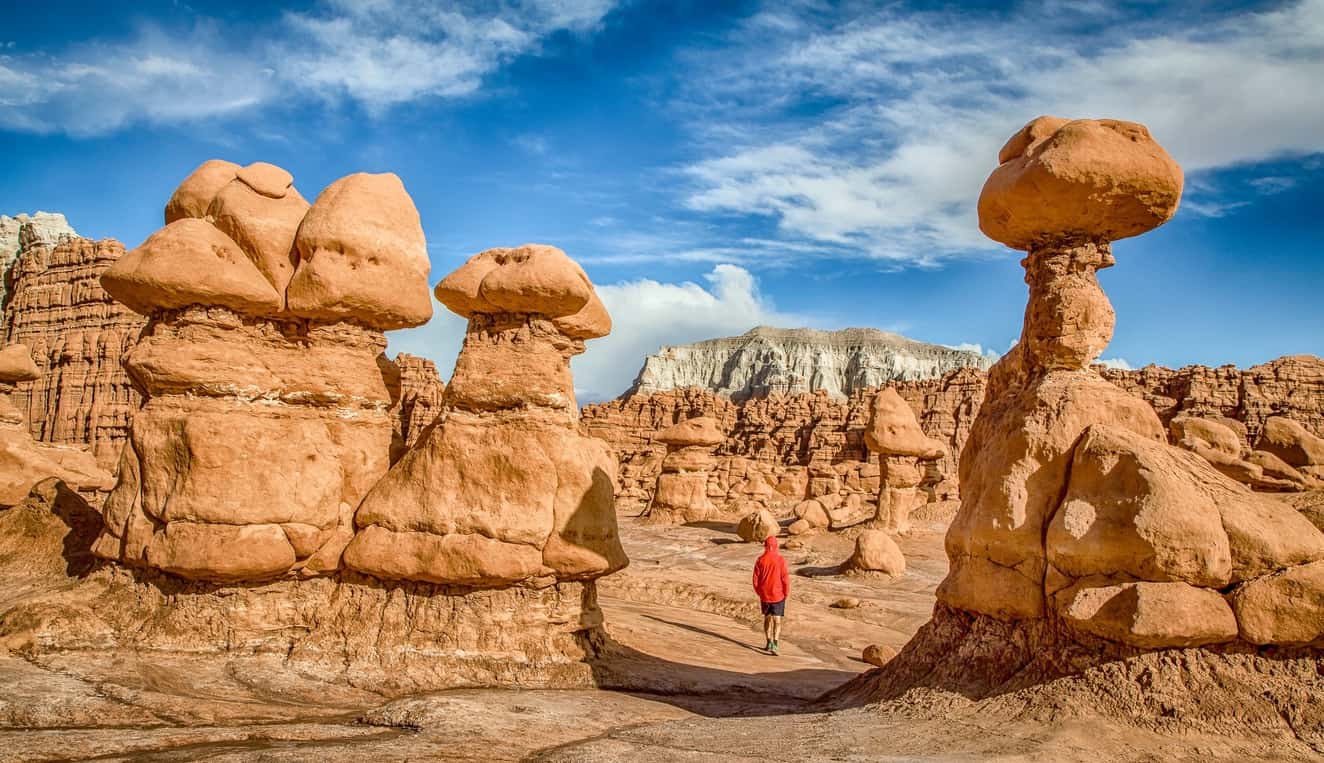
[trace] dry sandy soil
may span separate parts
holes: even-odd
[[[1113,760],[1311,759],[1315,751],[1288,732],[1274,738],[1242,740],[1187,731],[1164,733],[1094,717],[1012,717],[983,713],[977,703],[949,693],[918,691],[892,703],[818,713],[813,700],[870,668],[858,658],[863,647],[875,643],[899,649],[931,615],[936,585],[947,571],[940,524],[922,525],[900,543],[910,566],[901,580],[857,579],[832,574],[852,548],[848,537],[817,536],[785,549],[794,576],[781,657],[766,654],[748,576],[759,547],[738,542],[730,525],[652,528],[623,517],[622,531],[632,563],[627,571],[600,581],[601,600],[613,645],[595,673],[606,690],[545,691],[457,690],[392,700],[366,691],[300,680],[271,657],[239,659],[89,657],[85,655],[0,656],[0,760],[418,760],[423,759],[601,761],[628,760]],[[830,605],[848,596],[860,599],[860,606],[844,610]]]

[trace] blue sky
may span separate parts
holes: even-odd
[[[402,177],[422,214],[436,281],[482,248],[534,241],[558,245],[584,264],[613,312],[617,330],[574,362],[583,398],[611,397],[626,388],[648,352],[659,345],[743,332],[754,325],[875,326],[929,341],[1003,351],[1018,334],[1026,294],[1017,255],[979,236],[973,204],[1005,138],[1038,114],[1142,120],[1187,170],[1187,191],[1176,219],[1153,233],[1116,244],[1118,265],[1101,276],[1119,314],[1116,338],[1104,356],[1131,364],[1255,364],[1289,353],[1324,354],[1324,0],[1260,4],[1049,1],[1032,3],[662,2],[599,0],[510,0],[482,3],[341,0],[283,5],[260,2],[49,3],[41,14],[5,9],[25,22],[0,32],[0,213],[61,211],[82,234],[138,244],[159,225],[163,202],[190,169],[210,157],[284,165],[309,199],[337,177],[356,171],[393,171]],[[430,325],[392,335],[392,348],[434,357],[447,376],[464,327],[440,306]]]

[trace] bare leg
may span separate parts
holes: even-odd
[[[774,643],[780,640],[779,639],[783,620],[783,617],[775,616],[770,618],[772,622],[770,627],[771,633],[770,638]]]
[[[773,634],[774,630],[774,623],[778,618],[768,615],[770,616],[764,616],[764,627],[765,637],[767,641],[771,642],[774,638]]]

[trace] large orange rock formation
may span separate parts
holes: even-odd
[[[125,366],[148,398],[136,416],[119,467],[119,481],[104,506],[106,529],[94,550],[102,557],[191,578],[220,581],[263,580],[291,573],[313,575],[333,572],[352,533],[352,514],[370,487],[387,471],[391,440],[390,399],[381,370],[384,330],[421,323],[429,317],[426,250],[418,214],[395,175],[351,175],[334,182],[310,208],[282,169],[262,163],[241,167],[214,159],[185,179],[166,207],[166,226],[116,262],[101,279],[112,296],[151,319],[143,338],[125,357]]]
[[[1282,584],[1310,592],[1308,566],[1324,558],[1324,535],[1289,505],[1258,495],[1217,471],[1206,459],[1170,445],[1155,409],[1104,380],[1089,365],[1110,340],[1115,317],[1094,273],[1113,264],[1110,239],[1139,233],[1166,220],[1176,209],[1182,174],[1142,126],[1108,120],[1064,122],[1041,117],[1011,139],[981,198],[981,227],[991,237],[1028,252],[1024,261],[1030,292],[1021,340],[990,372],[989,390],[961,460],[962,504],[946,538],[951,570],[937,591],[941,606],[1007,620],[1054,619],[1068,631],[1144,649],[1224,643],[1239,638],[1256,644],[1309,642],[1324,636],[1324,630],[1286,632],[1277,622],[1293,615],[1273,594],[1256,594]],[[1174,418],[1185,445],[1194,450],[1238,447],[1235,432]],[[1052,200],[1041,195],[1049,185],[1056,191]]]
[[[584,351],[584,340],[607,335],[611,322],[585,273],[560,250],[546,245],[483,251],[437,285],[436,295],[449,309],[469,319],[465,342],[442,398],[441,416],[365,498],[356,515],[357,534],[344,553],[347,566],[377,577],[477,588],[504,587],[519,584],[535,588],[568,581],[588,582],[625,566],[626,558],[617,536],[613,503],[615,460],[601,441],[580,435],[569,358]]]

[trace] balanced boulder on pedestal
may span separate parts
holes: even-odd
[[[473,588],[521,587],[535,589],[575,581],[590,587],[592,580],[628,564],[617,534],[614,509],[615,459],[602,441],[580,435],[569,358],[584,351],[584,340],[608,334],[611,321],[583,270],[557,248],[539,245],[483,251],[442,281],[435,290],[439,301],[469,320],[465,341],[433,427],[366,496],[356,515],[357,534],[344,553],[347,566],[369,575]]]
[[[142,339],[124,358],[125,368],[146,396],[120,461],[119,481],[104,505],[105,530],[93,549],[101,557],[209,582],[258,581],[293,573],[304,576],[334,572],[353,531],[352,518],[360,500],[387,470],[392,428],[387,412],[391,402],[379,365],[386,345],[382,330],[421,324],[431,316],[427,292],[428,259],[419,217],[407,192],[395,175],[350,175],[331,185],[310,209],[283,169],[262,163],[243,168],[214,160],[203,165],[181,184],[166,208],[166,225],[104,273],[102,283],[111,296],[151,319]]]
[[[869,450],[879,454],[881,483],[877,516],[874,523],[879,529],[895,534],[908,532],[910,511],[921,498],[918,491],[924,472],[920,462],[930,462],[944,457],[948,451],[942,443],[924,434],[911,408],[894,389],[889,387],[879,391],[872,404],[870,420],[865,432],[865,443]]]
[[[23,415],[10,399],[15,383],[39,379],[39,372],[27,347],[20,344],[12,344],[0,349],[0,507],[15,505],[24,500],[33,486],[48,478],[54,477],[66,483],[71,488],[87,491],[108,490],[113,483],[113,477],[97,467],[94,456],[79,448],[39,443],[32,438]]]
[[[990,237],[1029,252],[1024,261],[1031,292],[1021,341],[991,370],[988,393],[961,458],[962,507],[946,538],[952,568],[937,592],[942,605],[1006,620],[1054,620],[1071,633],[1147,649],[1218,644],[1243,636],[1263,644],[1282,600],[1263,594],[1232,595],[1242,606],[1231,608],[1222,594],[1229,588],[1270,591],[1275,584],[1258,582],[1324,559],[1324,535],[1289,505],[1255,493],[1224,474],[1230,470],[1245,478],[1262,475],[1261,467],[1246,469],[1239,435],[1216,423],[1177,418],[1173,430],[1186,450],[1169,445],[1154,410],[1100,378],[1090,364],[1112,337],[1113,313],[1094,272],[1113,263],[1109,239],[1141,233],[1171,217],[1181,191],[1181,172],[1141,126],[1123,122],[1040,118],[1011,139],[979,200],[981,227]],[[1290,585],[1308,589],[1314,579],[1303,573]]]
[[[718,514],[718,509],[708,497],[709,474],[717,462],[712,452],[725,441],[725,436],[716,420],[707,416],[693,418],[673,425],[659,432],[655,439],[667,446],[667,453],[663,460],[651,503],[644,515],[651,523],[666,524],[681,524],[712,519]]]

